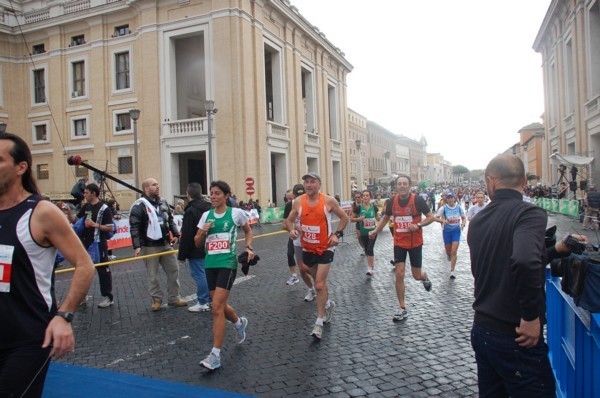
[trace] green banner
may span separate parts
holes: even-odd
[[[283,218],[284,207],[280,207],[268,208],[263,208],[260,219],[261,223],[270,223],[278,221],[281,221]]]
[[[569,216],[578,217],[579,213],[579,202],[576,200],[572,200],[541,198],[534,198],[533,203],[542,208],[548,211],[556,213],[564,214]]]

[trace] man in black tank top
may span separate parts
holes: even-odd
[[[73,330],[70,323],[79,303],[87,294],[93,275],[93,267],[90,258],[63,214],[55,205],[41,198],[31,170],[32,162],[30,150],[22,139],[10,133],[0,133],[0,315],[3,325],[0,329],[0,396],[31,397],[41,397],[50,357],[60,358],[74,350]],[[75,268],[71,285],[58,308],[54,290],[54,259],[58,248]]]

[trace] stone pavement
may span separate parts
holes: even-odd
[[[392,239],[387,229],[380,234],[375,249],[375,275],[371,280],[365,275],[366,263],[354,235],[346,236],[337,251],[330,275],[330,296],[337,304],[332,323],[325,327],[323,338],[319,343],[309,335],[316,316],[315,304],[302,301],[306,290],[302,283],[289,287],[284,284],[289,275],[285,252],[287,234],[269,234],[255,238],[254,248],[262,259],[244,279],[240,271],[229,300],[238,313],[249,318],[246,343],[236,345],[233,327],[229,324],[222,354],[222,369],[209,373],[197,364],[212,348],[212,321],[210,313],[190,313],[185,309],[165,309],[154,314],[150,309],[150,299],[146,291],[146,273],[141,261],[112,266],[115,306],[102,310],[95,306],[101,299],[97,277],[90,290],[88,304],[78,310],[73,324],[76,335],[76,351],[61,362],[264,397],[342,397],[357,396],[384,397],[477,396],[476,368],[469,336],[473,313],[471,308],[473,280],[470,273],[468,249],[464,233],[459,250],[456,280],[449,280],[449,265],[443,249],[440,225],[425,226],[424,267],[433,283],[432,291],[428,292],[407,273],[406,297],[409,316],[404,322],[392,322],[392,316],[397,306],[392,268],[388,261],[392,258]],[[549,225],[558,225],[560,234],[582,230],[579,223],[563,215],[550,215]],[[196,291],[185,265],[180,274],[182,295],[191,295]],[[58,298],[63,294],[71,274],[58,274],[56,283]],[[280,225],[254,227],[255,234],[278,231]],[[121,257],[132,251],[116,253]]]

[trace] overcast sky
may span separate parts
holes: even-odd
[[[541,55],[531,49],[551,0],[369,0],[290,0],[308,21],[319,28],[334,45],[342,50],[354,69],[348,76],[348,104],[351,109],[391,131],[417,140],[424,136],[428,143],[427,152],[441,154],[454,165],[461,164],[470,169],[484,168],[489,160],[519,141],[518,130],[532,122],[542,123],[543,94]]]

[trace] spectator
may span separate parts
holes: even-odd
[[[192,278],[195,281],[197,289],[197,303],[187,309],[190,312],[205,312],[210,311],[211,298],[209,293],[204,265],[206,254],[204,246],[196,247],[194,243],[194,238],[198,231],[198,224],[203,214],[207,211],[211,209],[211,204],[205,200],[202,194],[202,186],[198,183],[190,183],[187,188],[188,203],[185,209],[183,218],[178,256],[179,261],[188,261],[189,266]]]
[[[179,199],[174,209],[173,215],[184,215],[185,203],[186,202],[182,199]]]

